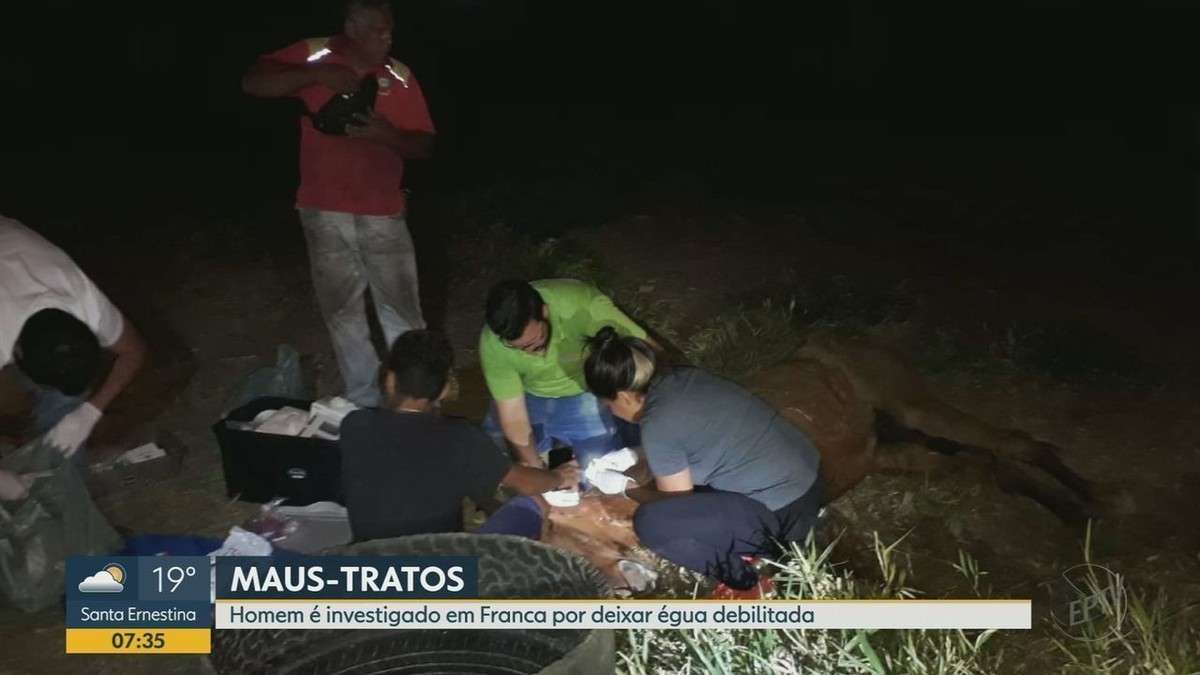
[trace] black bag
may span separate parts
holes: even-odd
[[[355,124],[355,115],[369,115],[375,103],[378,90],[378,82],[375,75],[371,74],[363,79],[357,91],[346,94],[336,94],[315,113],[308,113],[315,128],[326,135],[343,136],[347,135],[347,127]]]

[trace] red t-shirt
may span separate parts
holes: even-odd
[[[297,196],[298,207],[367,215],[396,215],[405,212],[405,194],[401,188],[405,162],[393,150],[375,143],[346,137],[325,135],[315,129],[309,117],[301,117],[300,184]],[[373,69],[379,85],[374,111],[400,130],[435,132],[420,86],[409,69],[392,58],[388,63]],[[264,58],[293,65],[318,62],[348,65],[347,61],[339,52],[340,37],[303,40],[270,54]],[[317,112],[335,93],[323,85],[314,85],[295,92],[310,112]]]

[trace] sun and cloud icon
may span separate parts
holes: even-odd
[[[126,577],[126,573],[123,567],[116,563],[108,563],[99,571],[84,579],[78,586],[79,592],[92,593],[118,593],[124,590],[123,583]]]

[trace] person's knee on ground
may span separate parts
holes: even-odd
[[[744,590],[752,588],[758,581],[758,574],[752,565],[742,558],[742,553],[733,549],[736,542],[733,536],[729,537],[730,545],[728,550],[722,551],[707,541],[690,536],[690,528],[672,513],[675,509],[662,507],[670,502],[671,498],[641,505],[633,516],[633,528],[641,545],[663,558],[690,570],[716,579],[733,589]]]
[[[502,506],[487,520],[475,530],[475,534],[499,534],[520,536],[536,540],[540,539],[542,527],[548,510],[544,502],[535,497],[519,495],[511,499]]]

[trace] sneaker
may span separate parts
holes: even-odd
[[[746,600],[771,598],[775,593],[775,587],[770,577],[770,568],[766,562],[757,557],[744,555],[740,558],[758,572],[758,582],[749,589],[734,589],[723,583],[719,584],[711,596],[712,599],[733,600],[746,599]]]
[[[719,600],[752,600],[767,599],[773,597],[775,593],[775,586],[769,577],[760,576],[757,583],[749,589],[734,589],[723,583],[719,584],[710,596],[710,599]]]

